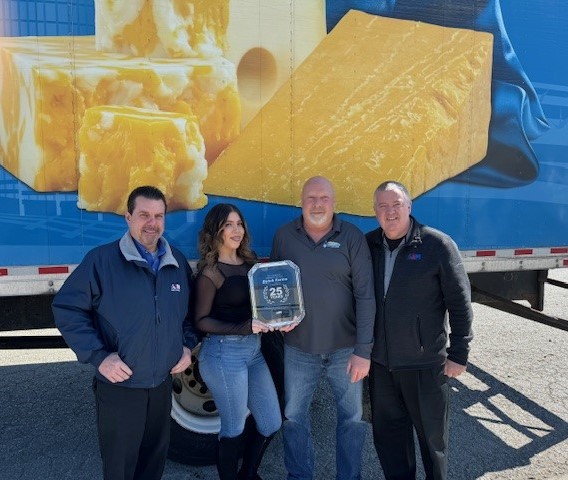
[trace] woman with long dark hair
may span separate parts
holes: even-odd
[[[221,480],[247,479],[259,479],[257,471],[268,442],[281,426],[281,415],[276,390],[269,370],[260,350],[260,334],[269,330],[266,324],[252,318],[247,273],[256,261],[256,257],[250,248],[250,239],[244,218],[236,206],[224,203],[216,205],[207,213],[199,238],[200,260],[198,264],[197,293],[195,312],[196,327],[205,333],[199,355],[200,372],[212,394],[218,410],[221,422],[217,468]],[[238,466],[240,435],[243,431],[249,410],[256,422],[256,430],[246,444],[240,472]]]

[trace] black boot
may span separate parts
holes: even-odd
[[[220,480],[236,480],[237,476],[239,455],[240,451],[241,436],[236,437],[221,437],[219,440],[218,445],[217,468]]]
[[[266,449],[274,435],[268,437],[262,436],[255,428],[248,437],[245,446],[243,454],[243,461],[238,476],[238,480],[262,480],[260,476],[258,476],[257,471],[259,467]]]

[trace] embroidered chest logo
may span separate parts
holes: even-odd
[[[180,292],[181,290],[180,284],[176,283],[172,283],[171,286],[171,291],[174,292]]]
[[[336,249],[340,248],[341,244],[337,242],[333,241],[327,241],[323,244],[323,248],[331,248]]]
[[[418,261],[422,259],[422,254],[420,253],[410,253],[407,258],[408,260],[413,261]]]

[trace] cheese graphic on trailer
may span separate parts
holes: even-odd
[[[229,0],[186,0],[182,1],[164,0],[95,0],[96,45],[99,51],[126,53],[134,56],[160,58],[198,57],[203,58],[221,56],[226,46],[226,34],[229,10]]]
[[[0,38],[0,68],[2,72],[0,91],[2,110],[0,117],[0,162],[8,171],[37,191],[77,191],[78,156],[76,136],[86,109],[98,105],[120,105],[196,115],[205,143],[207,160],[212,161],[238,135],[240,128],[240,109],[235,68],[232,63],[221,57],[213,59],[174,59],[152,60],[96,51],[94,36],[76,37],[36,37]]]
[[[229,25],[227,31],[227,50],[225,56],[236,65],[242,110],[242,126],[246,125],[312,51],[326,35],[326,21],[325,0],[230,0]]]
[[[417,22],[379,17],[351,10],[320,44],[210,168],[204,188],[206,193],[290,205],[298,205],[302,184],[311,176],[324,175],[335,184],[337,211],[361,215],[372,215],[373,191],[379,183],[389,178],[408,185],[413,198],[465,170],[482,159],[486,153],[491,109],[490,96],[492,57],[492,34],[469,30],[448,28]]]
[[[155,185],[165,194],[169,210],[202,208],[206,203],[206,198],[202,191],[202,183],[207,174],[207,162],[204,155],[205,147],[196,116],[192,115],[164,112],[121,106],[100,106],[87,109],[79,134],[80,151],[78,195],[78,206],[83,209],[124,214],[128,196],[134,188],[144,185]]]
[[[97,50],[123,53],[152,58],[205,57],[224,56],[237,66],[238,83],[242,107],[242,125],[247,124],[258,111],[326,35],[326,21],[325,0],[186,0],[182,1],[162,0],[95,0]]]

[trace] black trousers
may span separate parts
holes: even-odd
[[[416,476],[416,460],[413,430],[416,430],[427,480],[445,480],[447,476],[447,455],[449,423],[449,391],[448,380],[443,371],[443,366],[427,369],[390,371],[382,365],[372,362],[370,377],[370,391],[374,445],[387,480],[414,480]]]
[[[170,376],[162,384],[154,388],[128,388],[94,379],[93,388],[95,395],[99,446],[103,464],[104,480],[159,480],[164,470],[169,442],[172,381]]]

